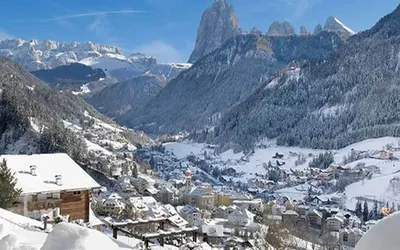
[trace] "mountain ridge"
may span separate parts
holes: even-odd
[[[118,118],[117,120],[129,126],[133,126],[147,131],[154,129],[159,132],[178,132],[182,130],[194,130],[201,129],[205,126],[214,126],[226,110],[236,104],[246,99],[249,94],[256,89],[260,83],[276,70],[295,60],[320,60],[326,56],[343,42],[336,34],[324,31],[316,36],[284,36],[274,37],[249,34],[236,36],[227,41],[223,46],[197,61],[190,69],[183,72],[176,78],[170,81],[153,99],[140,109],[137,113]],[[161,128],[149,128],[146,124],[156,124]]]
[[[369,138],[400,135],[398,108],[396,102],[400,100],[400,91],[398,86],[400,63],[397,56],[400,52],[400,45],[399,41],[400,33],[400,6],[390,14],[384,17],[370,29],[351,36],[344,45],[320,63],[308,63],[296,69],[287,69],[263,83],[262,87],[246,100],[234,108],[222,118],[219,126],[215,128],[215,132],[206,131],[198,137],[206,138],[215,143],[220,143],[228,147],[250,148],[259,140],[267,138],[276,138],[279,145],[287,145],[327,149],[340,148],[354,142]],[[292,77],[295,72],[297,77]]]

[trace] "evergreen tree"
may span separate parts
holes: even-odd
[[[394,202],[392,202],[392,207],[391,205],[390,213],[392,213],[396,212],[396,208]]]
[[[10,169],[7,166],[5,159],[3,159],[3,161],[0,165],[0,207],[6,209],[11,207],[13,203],[17,200],[22,190],[20,189],[16,189],[15,186],[17,181]]]
[[[370,215],[372,212],[372,216],[369,218],[374,220],[378,219],[379,210],[378,209],[378,203],[376,199],[374,202],[374,203],[373,207],[370,212]]]
[[[368,208],[368,204],[365,200],[363,208],[363,218],[364,222],[368,221],[368,214],[369,216]]]
[[[355,213],[358,218],[361,218],[363,212],[362,211],[362,206],[360,201],[357,201],[355,209]]]
[[[135,178],[137,178],[138,174],[137,164],[135,162],[134,165],[132,169],[132,176]]]

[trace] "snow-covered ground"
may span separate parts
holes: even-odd
[[[163,144],[163,145],[167,151],[169,151],[173,153],[178,159],[182,159],[192,154],[197,155],[201,154],[205,149],[207,145],[202,143],[182,142],[171,142]]]
[[[110,234],[103,233],[95,230],[82,227],[76,224],[62,222],[54,226],[48,225],[47,233],[38,228],[43,227],[41,222],[22,216],[0,208],[0,249],[3,250],[88,250],[97,250],[101,249],[114,250],[121,250],[142,249],[143,242],[137,239],[119,235],[117,240],[112,238]],[[167,245],[163,247],[151,245],[151,249],[158,249],[162,250],[171,249],[179,249],[175,247]]]
[[[248,155],[244,155],[242,152],[238,153],[234,153],[233,150],[229,150],[219,155],[216,155],[212,166],[217,166],[222,169],[226,167],[231,167],[237,171],[238,173],[243,172],[242,181],[254,177],[254,173],[262,174],[266,174],[267,170],[263,167],[263,163],[267,164],[270,160],[272,164],[276,164],[276,159],[272,158],[277,153],[285,155],[279,162],[285,162],[285,165],[281,166],[282,169],[302,170],[308,167],[308,165],[315,155],[325,152],[324,150],[307,149],[296,147],[281,147],[272,145],[266,148],[259,148],[255,149],[254,154]],[[165,143],[164,145],[167,151],[173,152],[177,158],[182,159],[189,155],[193,154],[202,158],[205,152],[209,154],[212,150],[206,146],[208,144],[185,142],[172,142],[170,143]],[[301,154],[306,158],[304,163],[297,166],[296,167],[295,162]]]
[[[86,139],[85,140],[85,141],[89,151],[93,151],[105,154],[106,155],[111,155],[112,153],[99,145],[92,142]]]
[[[351,149],[362,151],[377,151],[381,150],[388,144],[398,145],[399,141],[400,143],[400,138],[392,137],[381,137],[383,138],[369,139],[355,143],[341,149],[337,151],[334,157],[336,163],[338,163],[342,162],[344,156],[346,156],[350,153]]]

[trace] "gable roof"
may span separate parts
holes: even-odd
[[[4,155],[0,156],[0,161],[6,160],[8,168],[14,173],[17,180],[16,188],[22,188],[22,195],[45,192],[50,192],[72,190],[82,190],[96,188],[100,188],[100,185],[88,174],[73,160],[66,154],[61,153],[57,153],[53,154],[16,155]],[[62,185],[57,185],[55,181],[55,175],[61,175],[62,179]],[[35,176],[30,173],[30,166],[36,165],[36,171],[37,175]]]

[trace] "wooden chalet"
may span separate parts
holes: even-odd
[[[6,164],[9,169],[14,172],[17,179],[16,188],[22,189],[19,200],[11,210],[22,215],[39,220],[48,217],[48,222],[61,215],[68,216],[74,220],[82,219],[85,223],[89,221],[90,211],[90,191],[101,186],[94,180],[76,163],[66,154],[60,153],[55,154],[17,155],[6,155],[0,156],[0,161]]]

